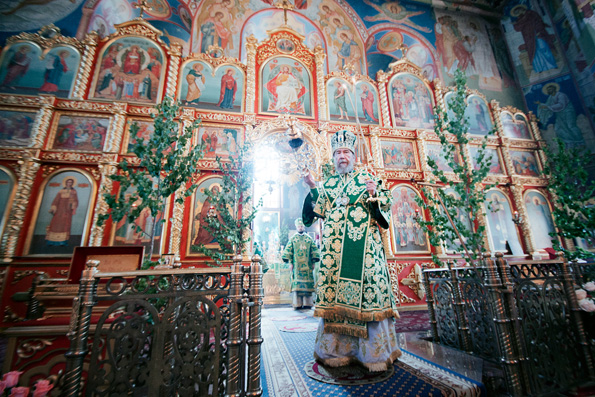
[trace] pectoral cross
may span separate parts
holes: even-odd
[[[140,9],[140,14],[139,18],[143,19],[143,12],[152,10],[154,9],[150,6],[148,1],[146,0],[138,0],[138,2],[134,3],[133,4],[134,7]]]
[[[282,9],[284,10],[284,26],[287,26],[287,10],[292,10],[296,7],[287,0],[280,0],[282,1],[276,3],[274,7]]]

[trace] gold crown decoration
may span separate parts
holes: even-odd
[[[357,138],[354,133],[348,130],[342,130],[337,132],[331,137],[331,141],[332,153],[339,149],[345,148],[351,150],[355,155],[356,151]]]
[[[297,218],[294,223],[295,223],[296,228],[297,227],[302,226],[304,226],[304,224],[302,218]]]

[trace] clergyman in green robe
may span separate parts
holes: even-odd
[[[386,229],[390,223],[391,196],[380,180],[366,171],[354,169],[356,137],[351,131],[343,130],[332,135],[331,143],[336,174],[328,178],[318,186],[309,172],[304,177],[304,181],[311,189],[305,200],[302,215],[305,225],[309,226],[318,218],[324,219],[322,238],[321,257],[316,288],[316,303],[314,315],[322,318],[316,338],[314,358],[325,366],[340,367],[356,361],[371,371],[385,371],[401,354],[397,341],[394,319],[399,317],[391,286],[386,258],[380,228]]]
[[[314,305],[315,280],[316,264],[320,259],[320,253],[314,241],[305,231],[305,227],[302,219],[296,219],[295,224],[297,232],[290,240],[287,245],[282,256],[283,261],[290,263],[291,279],[291,287],[292,305],[294,309],[309,308]]]

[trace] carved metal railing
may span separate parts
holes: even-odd
[[[463,350],[495,363],[502,364],[507,391],[513,395],[536,395],[566,389],[583,381],[595,379],[593,347],[586,338],[579,306],[576,299],[575,284],[580,284],[585,265],[573,264],[572,269],[565,259],[546,261],[531,261],[507,263],[499,252],[495,260],[485,255],[476,267],[453,267],[450,262],[447,269],[424,269],[424,280],[430,317],[432,337],[437,342]]]
[[[231,268],[158,270],[121,273],[100,273],[97,269],[97,261],[89,261],[81,279],[78,296],[74,299],[69,335],[72,344],[67,354],[62,396],[78,396],[83,391],[88,396],[132,395],[153,396],[258,396],[262,394],[260,379],[261,311],[263,294],[260,258],[255,255],[250,266],[243,266],[241,257],[236,257]],[[98,321],[94,335],[89,333],[93,307],[103,303],[106,307]],[[88,365],[87,380],[84,379],[83,365]]]

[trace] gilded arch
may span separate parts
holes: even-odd
[[[331,160],[331,153],[326,136],[326,132],[320,133],[312,126],[293,117],[285,116],[280,116],[278,118],[266,121],[254,127],[248,126],[246,132],[246,139],[257,145],[270,137],[279,137],[287,132],[293,126],[294,131],[298,133],[304,141],[308,143],[311,151],[300,153],[300,155],[305,156],[306,164],[316,179],[322,178],[321,165]]]

